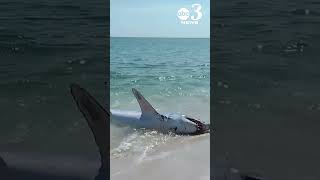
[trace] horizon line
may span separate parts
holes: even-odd
[[[110,36],[110,38],[183,38],[187,39],[185,38],[196,39],[210,39],[210,37],[169,37],[153,36]]]

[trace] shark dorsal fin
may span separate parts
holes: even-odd
[[[133,88],[132,87],[132,91],[137,100],[139,104],[141,109],[141,113],[143,114],[150,113],[154,114],[158,114],[158,113],[146,99],[142,96],[140,92]]]
[[[109,166],[109,155],[108,151],[109,147],[109,135],[108,126],[110,115],[109,111],[106,111],[98,102],[95,98],[90,95],[87,91],[76,84],[71,84],[70,87],[72,95],[80,111],[81,111],[85,118],[94,136],[94,138],[99,150],[101,158],[101,166],[100,170],[107,169]]]

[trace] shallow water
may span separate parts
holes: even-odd
[[[135,110],[140,111],[139,106],[135,98],[131,92],[131,88],[135,88],[139,90],[152,105],[160,112],[177,112],[199,118],[205,122],[209,122],[210,97],[209,80],[209,39],[172,39],[150,38],[111,38],[111,80],[110,105],[112,109]],[[155,131],[145,130],[137,130],[126,127],[117,127],[111,123],[111,179],[123,179],[128,176],[134,179],[183,179],[209,179],[210,172],[210,153],[209,134],[198,136],[180,136],[172,134],[162,134]]]

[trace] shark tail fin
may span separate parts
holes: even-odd
[[[158,114],[158,113],[147,100],[143,97],[139,91],[134,88],[132,88],[132,91],[138,102],[141,109],[141,113],[143,114],[145,113],[149,113]]]
[[[101,167],[104,168],[108,168],[109,160],[109,152],[108,154],[109,146],[109,131],[107,131],[108,124],[106,123],[109,123],[110,113],[103,108],[87,91],[76,84],[71,84],[70,87],[71,93],[77,105],[79,110],[81,111],[87,122],[94,136],[95,141],[99,149],[101,160]]]

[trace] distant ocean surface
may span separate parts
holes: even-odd
[[[218,158],[227,154],[231,164],[246,171],[257,172],[264,176],[264,179],[281,180],[285,179],[296,180],[315,180],[320,178],[319,164],[320,154],[319,138],[320,116],[320,63],[319,59],[320,41],[320,2],[313,0],[274,1],[264,0],[252,0],[232,1],[215,0],[212,19],[213,27],[212,61],[214,78],[211,87],[214,91],[213,98],[213,110],[212,114],[215,132],[212,140],[213,156]]]
[[[110,65],[111,101],[113,106],[117,106],[117,100],[124,98],[132,97],[131,92],[131,88],[136,88],[144,92],[145,96],[156,95],[163,96],[167,98],[173,97],[194,96],[210,97],[210,43],[209,39],[150,38],[111,38],[111,58]]]
[[[138,89],[151,104],[160,112],[177,112],[199,118],[204,121],[209,122],[210,112],[210,43],[209,39],[190,39],[168,38],[111,38],[110,85],[110,105],[112,109],[129,110],[135,110],[140,111],[139,106],[131,91],[132,87]],[[197,137],[185,137],[174,135],[166,135],[153,131],[135,130],[128,128],[114,126],[111,122],[111,179],[122,179],[129,176],[133,179],[205,179],[209,179],[209,165],[210,155],[209,134]],[[186,172],[183,174],[176,172],[180,170]]]

